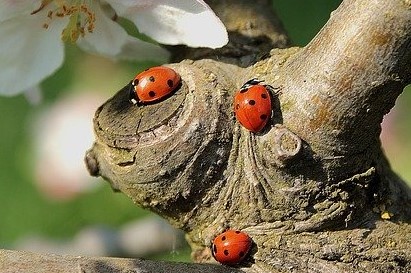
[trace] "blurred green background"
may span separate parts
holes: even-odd
[[[63,99],[85,92],[95,94],[102,101],[108,98],[124,85],[140,70],[153,65],[153,63],[133,63],[115,62],[103,58],[85,54],[73,46],[66,46],[66,59],[64,66],[42,84],[44,99],[39,105],[31,105],[23,95],[12,97],[0,97],[0,107],[2,115],[0,119],[1,132],[0,139],[0,199],[2,204],[0,208],[0,248],[13,248],[15,241],[22,237],[34,234],[58,240],[68,240],[84,227],[97,224],[115,228],[133,220],[148,216],[148,212],[134,206],[132,202],[122,194],[113,193],[108,184],[100,179],[93,179],[86,183],[92,184],[92,188],[72,198],[50,198],[41,187],[37,186],[36,169],[36,128],[41,131],[43,127],[35,121],[44,111]],[[308,43],[328,19],[330,12],[336,8],[341,1],[329,0],[274,0],[273,4],[284,24],[294,44],[302,46]],[[407,181],[411,181],[411,165],[407,155],[411,150],[411,142],[407,140],[411,134],[411,127],[407,119],[411,97],[410,92],[404,92],[400,97],[392,115],[388,118],[383,137],[385,149],[394,169]],[[166,253],[155,258],[189,261],[189,251],[187,247],[179,251],[180,255]],[[77,133],[73,131],[73,136]]]

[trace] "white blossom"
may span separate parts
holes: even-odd
[[[62,64],[64,60],[64,42],[75,42],[83,49],[87,51],[116,59],[149,60],[160,62],[166,61],[168,57],[168,52],[158,45],[141,40],[127,33],[117,21],[118,17],[123,17],[134,23],[140,32],[148,36],[159,43],[172,45],[183,44],[193,47],[204,47],[217,48],[225,45],[228,41],[226,29],[219,19],[202,0],[155,0],[151,1],[143,0],[36,0],[0,0],[0,95],[14,95],[30,90],[35,90],[38,84],[57,70]]]

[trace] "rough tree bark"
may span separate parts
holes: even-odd
[[[236,270],[247,272],[411,272],[411,191],[401,179],[393,173],[381,149],[379,138],[382,118],[393,106],[397,97],[411,80],[411,0],[345,0],[314,39],[305,48],[287,48],[287,39],[279,21],[269,7],[271,1],[215,1],[210,2],[230,32],[230,44],[219,50],[172,48],[175,63],[168,65],[180,73],[183,81],[181,88],[167,100],[149,106],[137,107],[128,103],[127,85],[97,110],[94,121],[96,142],[86,155],[86,162],[92,175],[104,177],[114,189],[124,192],[138,205],[156,212],[187,233],[195,261],[213,262],[210,251],[211,239],[228,227],[243,230],[251,236],[254,244],[250,256]],[[267,129],[256,135],[241,127],[233,117],[233,94],[245,81],[256,77],[278,90],[273,96],[273,116]],[[216,272],[212,265],[204,265],[203,272]],[[228,272],[235,270],[223,267]]]

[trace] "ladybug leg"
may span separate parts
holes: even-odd
[[[281,85],[280,87],[274,87],[270,85],[266,85],[266,88],[273,94],[277,96],[277,95],[281,94],[281,89],[282,89]]]

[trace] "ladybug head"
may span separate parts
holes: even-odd
[[[138,104],[138,101],[135,90],[135,85],[134,81],[131,81],[129,84],[128,93],[129,91],[129,101],[133,104],[135,105]]]
[[[241,90],[247,89],[254,85],[257,85],[264,81],[262,80],[258,80],[257,78],[253,78],[244,83],[240,89]]]

